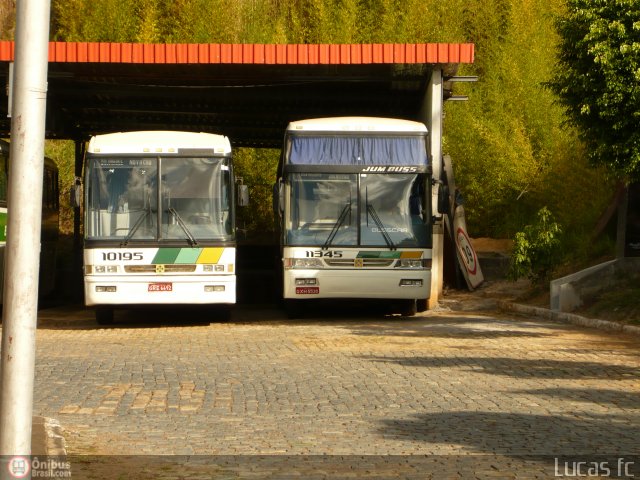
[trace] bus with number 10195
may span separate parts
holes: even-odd
[[[95,307],[97,322],[111,323],[115,307],[157,304],[215,304],[230,305],[236,303],[236,261],[235,204],[244,205],[249,200],[245,185],[236,188],[233,169],[231,146],[227,137],[218,134],[173,131],[140,131],[98,135],[91,139],[86,153],[84,191],[84,281],[85,305]]]

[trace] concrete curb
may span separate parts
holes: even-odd
[[[502,310],[528,314],[533,315],[553,321],[583,326],[613,332],[620,332],[640,336],[640,327],[599,319],[593,319],[570,313],[553,311],[549,309],[527,305],[519,304],[506,301],[498,301],[497,304]]]
[[[32,430],[31,455],[52,456],[66,456],[66,444],[63,435],[63,429],[59,422],[55,419],[46,417],[34,416],[32,420]]]

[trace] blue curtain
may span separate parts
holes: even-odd
[[[372,137],[325,136],[321,137],[293,136],[291,140],[291,147],[289,163],[295,165],[386,165],[419,166],[427,165],[425,138],[416,136]]]

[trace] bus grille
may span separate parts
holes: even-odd
[[[196,268],[196,265],[190,264],[167,264],[165,265],[126,265],[124,269],[126,273],[188,273],[195,272]]]
[[[380,268],[389,267],[393,265],[396,259],[370,258],[342,259],[333,259],[325,259],[326,264],[331,267],[362,268]]]

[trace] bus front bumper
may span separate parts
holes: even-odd
[[[431,281],[431,269],[411,270],[377,270],[373,271],[351,270],[336,270],[320,269],[316,270],[294,269],[284,270],[284,299],[336,298],[383,299],[426,299],[430,297]]]
[[[85,302],[86,306],[109,305],[180,304],[234,304],[236,300],[236,275],[202,276],[194,276],[190,277],[182,276],[123,276],[87,275],[84,280]]]

